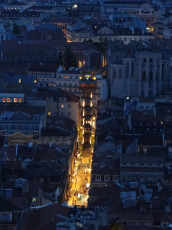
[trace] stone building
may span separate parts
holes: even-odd
[[[144,98],[151,97],[155,97],[160,91],[165,90],[170,87],[170,59],[167,55],[166,49],[164,47],[159,41],[155,40],[150,41],[132,41],[129,45],[124,45],[122,41],[117,41],[110,44],[107,52],[108,72],[108,79],[110,86],[111,97],[121,98],[128,97],[140,97]]]

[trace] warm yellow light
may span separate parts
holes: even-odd
[[[93,80],[96,80],[96,77],[93,77]]]
[[[48,112],[48,116],[52,115],[51,114],[51,112]]]
[[[62,103],[61,108],[64,108],[64,105]]]
[[[21,79],[18,79],[18,83],[20,84],[21,83]]]
[[[82,79],[81,75],[80,78],[81,79]]]
[[[34,83],[37,83],[37,80],[34,80]]]
[[[78,7],[77,3],[76,5],[75,3],[73,6],[74,9],[77,9]]]

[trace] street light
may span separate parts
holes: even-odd
[[[77,3],[76,5],[75,3],[73,6],[74,9],[77,9],[78,7]]]

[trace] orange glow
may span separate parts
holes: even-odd
[[[18,101],[17,98],[14,98],[14,103],[16,103]]]
[[[19,98],[18,102],[19,101],[20,104],[22,102],[22,98]]]
[[[6,98],[3,98],[3,102],[6,102]]]
[[[7,102],[11,102],[11,98],[7,98]]]

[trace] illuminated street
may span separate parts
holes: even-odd
[[[65,198],[68,205],[73,206],[75,205],[80,206],[87,206],[89,189],[90,187],[91,177],[92,161],[92,157],[94,150],[95,135],[96,119],[96,110],[93,104],[92,98],[93,96],[93,92],[96,86],[96,79],[91,75],[85,75],[81,80],[80,87],[83,92],[83,97],[81,101],[81,125],[78,126],[78,133],[77,140],[78,146],[77,153],[73,157],[71,161],[69,176],[68,185]]]

